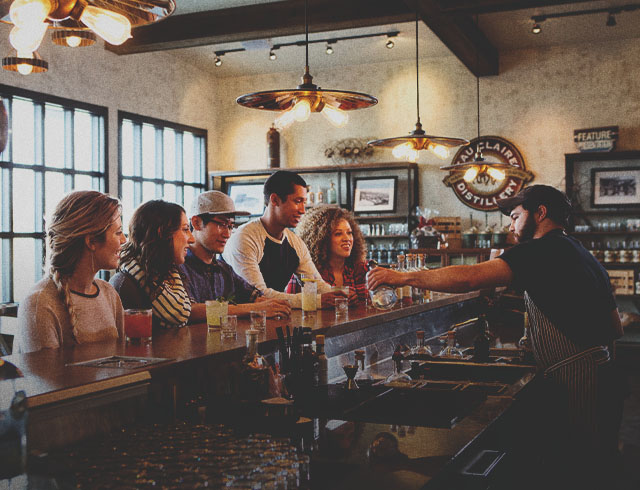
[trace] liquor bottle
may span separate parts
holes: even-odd
[[[421,330],[416,331],[417,340],[417,344],[412,350],[412,354],[424,356],[433,356],[432,352],[429,346],[425,344],[425,332]]]
[[[329,189],[327,191],[327,203],[330,204],[336,204],[337,202],[337,192],[335,188],[335,185],[333,181],[332,182],[331,180]]]
[[[378,309],[389,310],[393,308],[398,301],[398,297],[394,288],[387,285],[382,285],[377,288],[369,291],[369,295],[373,306]],[[369,271],[377,267],[377,262],[373,260],[368,261]]]
[[[319,366],[318,357],[312,346],[312,329],[309,327],[304,327],[302,331],[302,378],[303,388],[307,389],[319,385]]]
[[[474,340],[474,351],[473,360],[477,362],[489,362],[489,357],[491,337],[489,333],[489,326],[485,315],[480,315],[479,319],[476,323],[477,334]]]
[[[427,254],[418,254],[417,270],[421,271],[428,270],[426,260]],[[427,289],[421,289],[423,297],[422,303],[426,303],[431,301],[431,291]]]
[[[315,201],[315,194],[312,190],[311,185],[307,185],[307,198],[306,205],[310,207],[314,205]]]
[[[365,350],[354,350],[355,358],[355,362],[359,368],[355,376],[355,380],[360,387],[369,385],[373,383],[373,378],[369,373],[365,371]]]
[[[386,382],[387,384],[392,383],[408,384],[412,381],[411,377],[405,373],[402,372],[402,362],[404,358],[402,351],[401,346],[397,346],[392,356],[392,360],[394,363],[394,373],[387,377]]]
[[[242,398],[246,400],[260,400],[268,396],[269,369],[266,360],[258,352],[257,348],[259,331],[254,329],[246,330],[246,341],[247,351],[242,361],[240,369],[241,373],[241,379],[240,388]]]
[[[318,365],[318,386],[324,386],[328,385],[328,360],[326,355],[324,351],[325,340],[325,336],[320,334],[316,336],[316,353]]]
[[[402,306],[409,306],[413,303],[412,294],[412,288],[410,285],[406,285],[401,288],[402,292],[401,300]],[[409,270],[407,269],[406,256],[402,254],[398,256],[398,270],[401,272],[406,272]]]
[[[318,204],[319,205],[324,203],[324,195],[322,191],[322,189],[319,189],[316,196],[316,204]]]
[[[412,290],[412,300],[413,304],[422,304],[424,299],[423,290],[413,285]],[[407,270],[411,272],[416,272],[420,270],[417,265],[417,254],[408,254],[409,260],[407,266]]]
[[[524,322],[523,335],[518,342],[519,353],[521,361],[530,361],[532,356],[532,347],[531,340],[529,336],[529,321],[528,312],[524,312]]]

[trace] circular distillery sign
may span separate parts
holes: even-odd
[[[483,211],[493,211],[498,209],[497,200],[512,196],[518,193],[526,183],[533,179],[533,174],[526,169],[524,160],[519,150],[510,142],[503,138],[495,136],[484,136],[471,140],[469,145],[461,148],[455,155],[451,165],[468,163],[474,160],[476,149],[481,150],[486,163],[497,163],[510,164],[508,168],[501,168],[506,173],[505,180],[497,181],[484,172],[480,172],[472,182],[466,182],[463,178],[465,170],[452,170],[443,181],[446,185],[451,187],[458,199],[471,208]]]

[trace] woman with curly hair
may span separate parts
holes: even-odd
[[[307,211],[296,228],[296,232],[306,244],[309,250],[313,261],[325,281],[335,287],[349,287],[356,294],[358,299],[364,300],[367,294],[365,278],[367,270],[365,259],[366,253],[366,246],[364,238],[353,216],[350,212],[339,207],[326,205],[313,208]],[[287,292],[293,293],[300,290],[299,282],[294,276],[287,287]]]
[[[115,198],[97,191],[75,191],[65,196],[57,205],[48,223],[47,229],[48,275],[36,284],[25,300],[21,302],[18,314],[18,331],[14,348],[16,352],[29,352],[47,348],[56,348],[90,342],[115,340],[123,336],[123,309],[119,296],[110,284],[94,277],[100,269],[116,269],[122,244],[126,241],[122,231],[120,202]]]
[[[191,303],[177,267],[184,263],[189,244],[195,243],[184,209],[177,204],[159,200],[151,200],[139,206],[134,212],[129,227],[129,240],[121,253],[119,272],[112,278],[111,282],[119,293],[125,308],[151,308],[153,312],[153,324],[162,328],[178,327],[186,325],[191,312]]]

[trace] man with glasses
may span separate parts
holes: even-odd
[[[190,221],[196,243],[189,246],[185,263],[179,266],[185,287],[192,303],[190,323],[206,320],[205,300],[224,299],[230,301],[229,314],[243,316],[256,309],[254,302],[260,302],[260,309],[266,311],[268,317],[281,316],[288,316],[291,310],[289,304],[285,301],[264,298],[261,292],[243,279],[225,262],[216,259],[216,255],[222,253],[233,231],[235,216],[248,215],[248,212],[236,211],[232,199],[224,193],[217,191],[207,191],[194,198],[190,211]]]

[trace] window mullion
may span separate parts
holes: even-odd
[[[133,148],[134,154],[133,156],[134,176],[142,177],[142,125],[134,122],[133,125]],[[142,200],[142,182],[134,182],[134,208],[141,204]]]
[[[64,138],[65,142],[64,155],[64,169],[74,169],[74,124],[73,111],[66,108],[64,110]],[[68,174],[64,176],[65,188],[65,192],[70,192],[74,185],[73,175]]]
[[[163,129],[160,127],[155,127],[155,178],[158,178],[164,180],[164,157],[163,134]],[[164,193],[164,184],[156,184],[156,197],[163,197]]]

